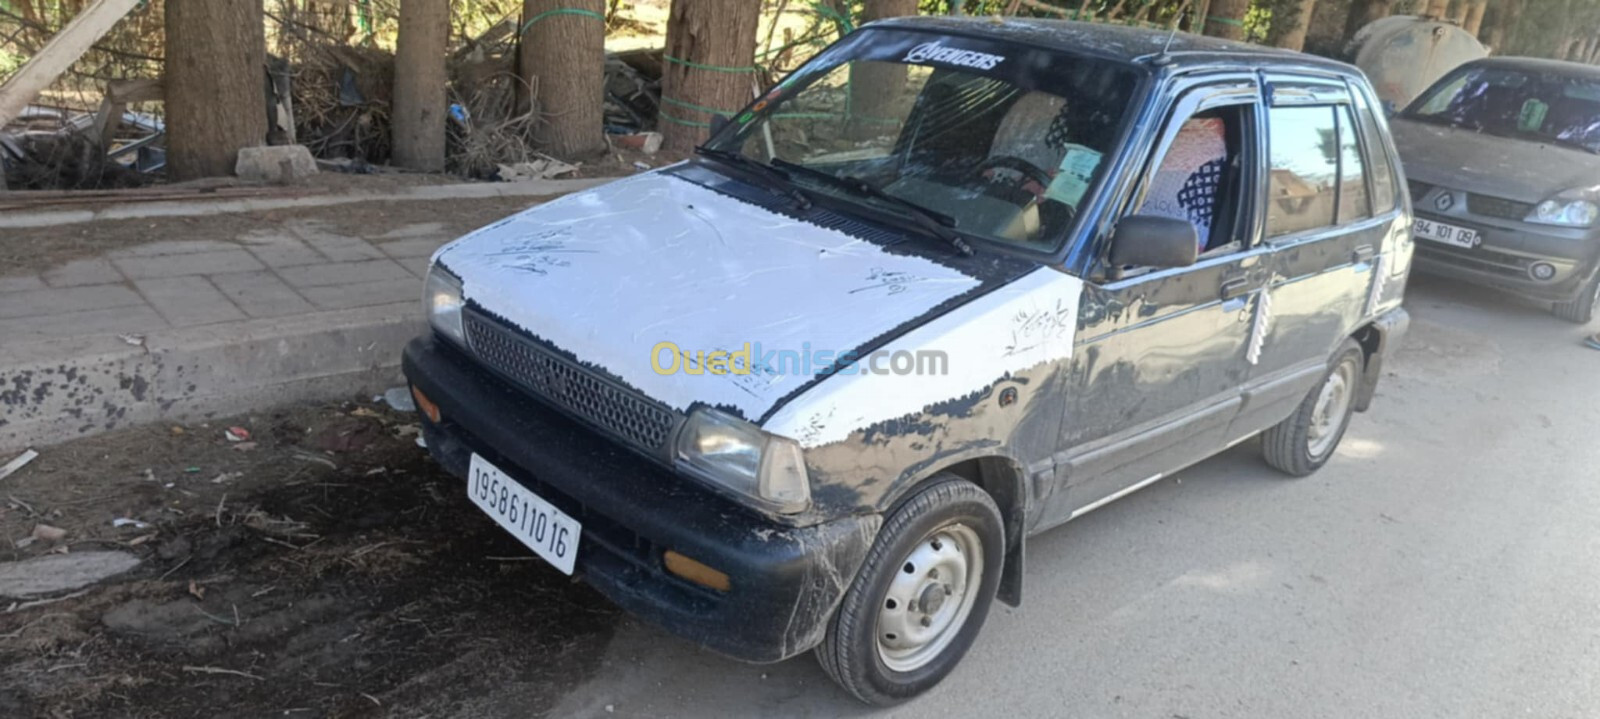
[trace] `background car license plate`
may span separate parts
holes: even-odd
[[[509,531],[537,554],[569,576],[573,573],[581,531],[580,523],[506,476],[502,471],[480,456],[473,454],[470,461],[467,487],[469,499],[505,529]]]
[[[1479,233],[1474,230],[1455,226],[1424,219],[1418,218],[1414,220],[1413,229],[1414,236],[1469,249],[1477,246],[1479,242]]]

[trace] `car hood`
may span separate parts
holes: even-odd
[[[1392,134],[1408,178],[1446,187],[1536,204],[1563,190],[1589,187],[1600,183],[1600,155],[1560,146],[1534,141],[1502,137],[1451,126],[1419,122],[1397,117],[1391,121]]]
[[[671,366],[671,345],[681,353],[743,350],[848,351],[903,332],[983,291],[984,281],[950,266],[774,212],[658,170],[574,194],[501,220],[440,249],[434,259],[461,278],[468,302],[598,372],[682,412],[698,404],[723,407],[755,421],[816,378],[821,367],[775,374],[662,373],[656,365]]]

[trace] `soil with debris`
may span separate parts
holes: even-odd
[[[464,500],[459,481],[439,470],[417,446],[415,420],[380,403],[305,406],[184,426],[146,426],[51,447],[0,486],[0,564],[114,550],[137,556],[137,567],[82,589],[28,597],[0,597],[0,717],[475,716],[496,689],[516,685],[527,715],[540,715],[596,667],[618,614],[609,601],[534,557]]]

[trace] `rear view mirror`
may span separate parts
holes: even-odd
[[[1198,259],[1198,234],[1194,225],[1186,220],[1147,215],[1134,215],[1120,219],[1113,232],[1109,261],[1115,267],[1137,266],[1159,268],[1173,268],[1193,265]]]

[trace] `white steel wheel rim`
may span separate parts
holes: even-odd
[[[1355,362],[1344,361],[1329,375],[1320,392],[1312,414],[1307,441],[1308,449],[1313,457],[1321,457],[1332,449],[1340,435],[1348,415],[1347,410],[1352,402],[1355,386]]]
[[[960,633],[976,602],[983,577],[982,541],[976,531],[964,524],[956,523],[936,530],[921,540],[895,569],[895,575],[879,605],[876,638],[877,653],[885,666],[896,672],[910,672],[925,666],[941,655]]]

